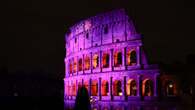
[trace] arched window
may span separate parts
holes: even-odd
[[[148,79],[145,79],[143,82],[142,89],[143,87],[142,95],[145,96],[153,96],[153,84],[152,80]]]
[[[69,93],[69,96],[71,96],[71,86],[70,84],[68,89]]]
[[[85,82],[84,85],[84,86],[87,90],[89,94],[89,86],[88,82]]]
[[[78,92],[80,92],[80,89],[82,85],[80,81],[78,84]]]
[[[104,53],[103,56],[103,68],[108,68],[109,66],[109,54],[108,53]]]
[[[104,34],[107,34],[108,32],[108,26],[107,23],[104,29]]]
[[[74,64],[74,72],[77,72],[77,61],[75,59]]]
[[[122,66],[122,53],[117,51],[116,53],[115,51],[114,58],[114,65],[115,67],[119,67]]]
[[[79,62],[79,71],[82,71],[82,59],[80,57]]]
[[[137,94],[137,92],[136,81],[132,79],[130,79],[129,81],[128,79],[127,86],[127,95],[130,96],[136,96]]]
[[[97,54],[96,53],[93,57],[93,69],[97,68],[99,65],[99,58]]]
[[[120,80],[115,80],[114,85],[114,96],[122,96],[122,85]]]
[[[90,60],[88,56],[86,56],[85,59],[85,70],[89,70],[90,62]]]
[[[133,50],[128,51],[127,58],[127,65],[130,66],[135,66],[137,64],[137,60],[136,51],[132,49]]]
[[[92,96],[97,96],[98,94],[98,85],[97,81],[93,81],[92,84]]]
[[[102,96],[108,96],[109,94],[109,86],[108,81],[104,80],[106,81],[103,81],[102,86]]]
[[[73,96],[76,96],[76,83],[74,83],[73,86]]]
[[[192,97],[193,90],[191,86],[190,88],[190,92],[189,93]]]
[[[175,96],[176,94],[175,84],[171,81],[166,81],[165,86],[166,91],[165,89],[165,95],[168,96]]]
[[[73,61],[70,61],[70,75],[73,71],[72,70],[72,65],[73,67],[72,62]]]

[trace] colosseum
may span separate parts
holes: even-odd
[[[166,102],[159,101],[159,93],[158,80],[160,73],[157,64],[148,64],[146,55],[144,52],[142,41],[142,36],[137,33],[131,17],[127,13],[125,9],[118,9],[91,17],[85,20],[79,22],[74,25],[70,28],[70,33],[65,34],[66,45],[66,55],[64,60],[65,64],[64,92],[64,98],[65,108],[74,108],[74,104],[76,99],[77,92],[81,86],[84,86],[88,91],[93,110],[159,110],[166,106],[162,105]],[[172,103],[167,108],[167,101],[166,104],[167,110],[176,110]],[[175,91],[173,90],[170,94],[174,94]],[[170,85],[171,89],[174,85]]]

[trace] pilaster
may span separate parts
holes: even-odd
[[[102,97],[101,92],[101,87],[102,81],[101,83],[101,78],[99,78],[99,86],[98,84],[99,91],[98,89],[99,95],[99,99],[100,101]]]
[[[113,99],[113,90],[112,85],[113,87],[112,79],[114,78],[110,77],[110,97],[112,101]]]
[[[140,82],[140,77],[141,79],[140,75],[137,75],[137,85],[136,83],[137,90],[137,94],[135,95],[140,96],[140,85],[141,87]]]
[[[78,56],[76,57],[77,63],[77,76],[79,72],[79,60]]]
[[[141,60],[140,55],[141,57],[140,53],[141,55],[140,46],[137,46],[137,52],[136,50],[137,58],[137,66],[140,66],[141,63],[140,58]]]
[[[89,83],[89,96],[93,95],[92,94],[92,80],[90,78]]]
[[[159,73],[156,73],[154,76],[154,96],[155,96],[159,95],[157,93],[157,85],[158,87],[157,82],[157,78],[159,75]]]
[[[85,57],[83,53],[82,60],[82,65],[83,63],[82,69],[84,75],[85,69]]]
[[[90,71],[92,74],[93,70],[93,59],[92,52],[90,52]]]

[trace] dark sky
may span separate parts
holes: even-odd
[[[0,36],[1,51],[0,58],[0,66],[7,67],[10,72],[25,71],[26,73],[40,71],[52,73],[64,72],[64,65],[63,61],[65,53],[64,44],[64,30],[79,21],[94,15],[119,8],[126,8],[130,13],[134,21],[137,31],[142,34],[146,52],[147,52],[148,56],[152,62],[158,62],[171,63],[177,61],[185,63],[186,55],[195,53],[194,32],[194,10],[193,3],[181,1],[173,0],[128,0],[124,1],[120,0],[115,0],[111,1],[107,0],[96,0],[98,1],[90,0],[26,0],[4,0],[0,7],[0,27],[1,31]]]

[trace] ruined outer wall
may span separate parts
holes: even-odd
[[[136,33],[135,28],[130,17],[126,14],[124,9],[120,9],[122,10],[114,10],[116,11],[109,12],[102,14],[97,15],[88,19],[82,21],[76,24],[70,28],[71,32],[70,34],[66,34],[65,36],[66,38],[66,42],[67,56],[86,49],[92,48],[96,46],[101,46],[107,44],[114,43],[118,40],[117,39],[121,42],[121,41],[125,41],[137,39],[140,39],[140,36]],[[106,29],[107,28],[108,33],[105,33]]]

